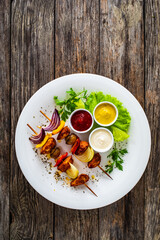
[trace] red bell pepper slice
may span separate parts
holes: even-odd
[[[57,158],[56,163],[54,166],[55,167],[59,166],[63,160],[67,157],[68,153],[67,151],[66,153]]]
[[[76,141],[74,144],[71,149],[72,154],[76,154],[75,153],[80,144],[80,139],[78,137]]]

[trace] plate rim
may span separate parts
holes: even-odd
[[[54,204],[70,209],[79,210],[88,210],[97,209],[108,206],[118,201],[124,197],[135,187],[142,177],[145,171],[149,161],[151,150],[151,131],[149,123],[146,115],[144,110],[139,102],[129,90],[119,83],[109,78],[98,74],[84,73],[73,73],[75,74],[70,74],[62,76],[58,78],[52,80],[45,84],[36,91],[29,99],[26,103],[21,111],[20,115],[19,115],[15,131],[15,151],[18,164],[22,172],[22,173],[27,181],[32,187],[36,192],[46,199]],[[43,88],[45,88],[49,85],[56,81],[58,81],[67,77],[67,78],[75,75],[86,75],[95,76],[103,78],[112,82],[118,86],[122,88],[126,91],[132,96],[139,106],[145,118],[148,129],[149,137],[148,139],[149,143],[148,156],[143,168],[143,171],[141,172],[141,176],[139,177],[138,178],[125,194],[116,200],[111,203],[107,204],[108,205],[104,204],[100,206],[88,208],[82,207],[76,208],[78,207],[71,207],[67,206],[64,204],[59,204],[56,202],[55,202],[42,194],[39,190],[35,189],[33,186],[31,182],[26,175],[26,174],[21,164],[21,161],[19,161],[18,152],[18,147],[17,138],[18,140],[17,134],[21,118],[22,118],[23,112],[33,97],[38,94],[41,90]],[[66,79],[66,80],[67,81],[69,79]]]

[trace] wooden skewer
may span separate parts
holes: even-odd
[[[85,187],[86,187],[97,197],[98,197],[90,187],[85,183],[84,182]]]
[[[42,113],[50,122],[51,120],[45,113],[40,110],[41,114]]]
[[[109,177],[113,180],[113,178],[106,172],[105,171],[103,168],[98,165],[99,168]]]
[[[38,134],[28,123],[27,125],[37,136]]]
[[[86,184],[84,184],[86,188],[87,187],[96,197],[98,197],[90,187]],[[28,123],[27,125],[36,135],[37,133]],[[44,116],[48,118],[49,121],[49,118],[41,111],[40,111]]]

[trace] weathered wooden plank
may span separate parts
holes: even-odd
[[[65,1],[56,1],[56,25],[55,34],[56,38],[55,53],[55,76],[56,78],[66,74],[77,72],[85,72],[98,73],[99,67],[99,5],[98,1],[94,0],[82,1],[79,0],[75,1],[69,0]],[[77,240],[84,239],[98,239],[98,210],[86,211],[79,211],[67,209],[57,206],[55,208],[55,239],[57,240],[66,239],[64,240],[77,239]]]
[[[123,238],[124,220],[124,215],[125,210],[124,201],[123,199],[118,201],[117,202],[112,204],[112,205],[99,209],[99,239],[105,240],[116,239],[125,239]]]
[[[99,72],[99,2],[95,0],[90,1],[92,0],[86,1],[79,0],[77,1],[72,1],[72,52],[71,50],[72,56],[72,72],[81,72],[86,73],[84,72],[94,73],[98,74]]]
[[[147,0],[145,2],[145,108],[149,121],[151,129],[152,141],[152,149],[150,159],[145,176],[145,233],[144,239],[146,240],[151,239],[155,240],[160,239],[160,163],[159,159],[160,153],[160,146],[159,142],[160,136],[160,78],[159,80],[160,74],[160,4],[158,0],[153,1]]]
[[[130,90],[140,102],[143,107],[144,103],[144,73],[143,69],[144,63],[143,22],[143,7],[142,2],[136,0],[132,1],[109,1],[101,0],[100,3],[100,74],[111,78],[120,83]],[[116,203],[100,210],[99,213],[99,231],[100,239],[135,239],[143,239],[144,229],[143,219],[144,213],[143,205],[144,203],[144,178],[143,178],[134,189],[127,196]]]
[[[19,115],[23,107],[32,94],[41,86],[54,78],[54,1],[43,1],[45,0],[33,1],[28,0],[24,1],[17,0],[12,2],[12,18],[11,45],[12,49],[11,58],[11,89],[12,93],[11,102],[11,164],[10,191],[10,204],[11,214],[10,239],[16,240],[19,239],[48,239],[53,236],[53,205],[38,194],[32,188],[25,179],[20,169],[15,155],[14,142],[15,129]]]
[[[135,187],[125,198],[125,212],[124,231],[124,239],[143,240],[144,238],[144,230],[145,232],[144,225],[144,186],[145,182],[144,175],[139,182]]]
[[[1,84],[0,93],[1,98],[0,107],[0,145],[1,145],[0,152],[0,240],[9,239],[9,171],[10,165],[9,167],[10,151],[10,0],[1,1],[0,8],[0,47],[1,51],[0,58],[0,80]]]
[[[159,187],[152,189],[148,189],[145,194],[145,228],[144,239],[147,240],[156,240],[160,239],[160,201],[160,192]]]
[[[99,6],[98,1],[74,1],[68,0],[66,1],[57,1],[56,6],[56,30],[55,28],[56,46],[55,59],[56,77],[58,77],[67,74],[81,72],[85,72],[98,73],[99,69]]]

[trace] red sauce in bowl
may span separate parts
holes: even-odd
[[[76,111],[72,116],[71,119],[71,123],[74,129],[78,131],[84,131],[88,130],[91,126],[92,125],[92,121],[93,121],[91,116],[87,111],[83,110],[78,110],[80,111]]]

